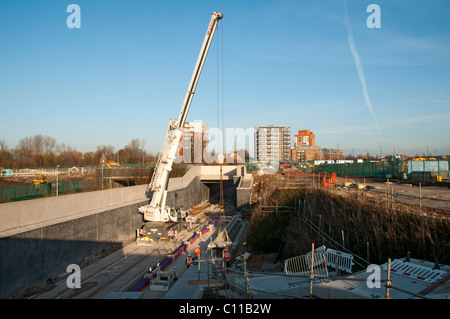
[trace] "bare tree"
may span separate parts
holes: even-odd
[[[42,135],[38,134],[33,137],[32,138],[32,142],[33,152],[36,153],[43,153],[43,152],[44,146],[43,148],[44,142],[44,138]]]
[[[0,152],[4,152],[8,151],[8,146],[6,145],[6,141],[3,139],[1,139],[0,142]]]
[[[15,149],[14,154],[15,152],[15,157],[18,159],[21,164],[22,168],[28,166],[32,164],[32,157],[34,153],[34,151],[32,137],[26,137],[19,140],[18,144]]]
[[[121,162],[126,163],[143,163],[146,156],[147,155],[144,149],[145,144],[145,140],[133,139],[131,142],[126,145],[124,149],[120,150],[120,156]]]
[[[56,140],[53,138],[49,136],[44,136],[43,139],[43,151],[45,154],[49,154],[53,153],[54,150],[56,145]]]
[[[60,144],[59,143],[56,147],[58,153],[59,153],[56,160],[60,165],[65,166],[73,166],[78,165],[82,161],[83,155],[82,153],[77,151],[76,149],[71,147],[70,145],[67,145],[64,143]]]
[[[108,160],[114,160],[115,155],[114,150],[115,152],[115,148],[113,146],[109,145],[100,145],[102,146],[97,146],[96,157],[97,161],[97,165],[103,154],[107,159]]]
[[[8,149],[8,147],[5,140],[1,138],[0,143],[0,167],[12,167],[13,163],[13,155]]]

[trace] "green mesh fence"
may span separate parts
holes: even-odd
[[[247,163],[249,164],[245,164],[247,169],[247,172],[251,172],[257,170],[258,170],[258,166],[255,164]]]
[[[19,186],[7,187],[0,187],[0,200],[3,202],[13,201],[17,201],[42,197],[46,196],[51,194],[52,186],[49,182],[48,184],[34,185]]]
[[[406,177],[407,171],[407,162],[401,161],[385,161],[381,162],[366,162],[362,163],[342,164],[333,164],[319,165],[314,168],[314,172],[319,172],[336,173],[337,175],[352,176],[372,177],[387,178],[394,178],[401,179]]]
[[[9,187],[0,187],[0,202],[18,201],[39,198],[51,195],[56,193],[56,183],[46,183],[48,184],[34,185],[17,186]],[[58,182],[58,194],[63,194],[74,193],[83,191],[86,187],[86,183],[83,181],[75,181],[73,182]]]
[[[80,192],[84,190],[86,186],[86,182],[82,181],[75,181],[71,182],[58,182],[58,192],[59,194],[72,193]],[[53,183],[54,193],[56,193],[56,183]]]

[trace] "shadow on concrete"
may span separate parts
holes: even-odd
[[[210,190],[210,192],[209,201],[214,204],[219,204],[220,198],[220,181],[212,181],[210,182],[203,182],[203,184],[207,186]],[[225,180],[227,181],[223,181],[223,186],[224,200],[231,201],[235,202],[236,186],[232,180]]]
[[[67,274],[67,265],[76,264],[83,268],[95,261],[121,248],[135,240],[136,229],[140,228],[144,217],[136,212],[140,203],[124,207],[114,208],[109,210],[67,221],[29,230],[25,229],[20,234],[0,238],[0,298],[9,298],[25,292],[27,288],[36,285],[52,284],[61,274]]]
[[[36,236],[46,231],[40,229],[11,237],[0,239],[0,298],[26,298],[31,295],[44,292],[54,287],[55,283],[69,276],[71,272],[67,272],[68,266],[72,264],[78,265],[82,269],[122,248],[130,242],[85,240],[43,239]],[[81,231],[76,235],[81,237],[90,235]],[[54,225],[63,228],[70,228],[66,225]]]

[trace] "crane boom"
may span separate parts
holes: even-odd
[[[177,120],[170,120],[165,139],[162,147],[150,182],[147,188],[146,193],[148,197],[152,191],[153,193],[150,204],[139,207],[139,211],[144,214],[144,220],[149,221],[161,221],[166,222],[170,220],[177,221],[177,214],[175,210],[165,206],[166,201],[168,181],[173,162],[176,157],[176,153],[182,135],[182,131],[195,91],[208,52],[219,20],[224,16],[221,13],[213,12],[211,18],[188,88]]]

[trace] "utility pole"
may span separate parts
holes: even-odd
[[[313,269],[314,265],[314,243],[312,243],[311,260],[311,264],[310,281],[310,297],[312,298],[313,281],[314,277],[314,273]]]
[[[391,261],[390,257],[389,259],[388,257],[388,269],[387,274],[386,289],[386,293],[385,298],[388,299],[392,299],[392,296],[390,294],[389,289],[392,288],[392,283],[390,279]]]

